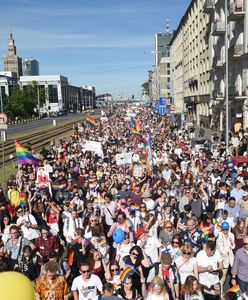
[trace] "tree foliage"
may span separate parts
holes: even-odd
[[[149,81],[144,82],[142,85],[141,84],[143,94],[149,95]]]
[[[17,117],[25,118],[36,114],[35,109],[37,107],[38,101],[38,89],[37,82],[33,81],[30,85],[26,86],[24,89],[20,89],[20,87],[16,87],[12,92],[10,96],[8,98],[4,93],[3,96],[3,103],[4,111],[8,116],[10,119],[14,119]],[[43,87],[39,87],[39,91],[40,105],[42,105],[45,101],[45,88]]]

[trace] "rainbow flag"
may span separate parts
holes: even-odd
[[[97,205],[104,205],[105,204],[105,200],[102,198],[98,198],[94,199],[94,204]]]
[[[97,122],[95,118],[94,120],[94,118],[87,115],[86,117],[86,121],[88,121],[92,126],[96,127],[97,126]]]
[[[128,217],[125,221],[125,226],[128,228],[133,227],[133,223],[132,222]]]
[[[149,133],[148,135],[147,142],[148,142],[146,146],[146,153],[147,167],[148,173],[150,176],[153,172],[153,158],[152,153],[151,138]]]
[[[103,238],[99,241],[99,245],[102,247],[106,247],[107,246],[107,242],[105,238]]]
[[[66,183],[54,183],[56,182],[52,183],[52,188],[56,190],[66,188]]]
[[[43,182],[40,182],[36,183],[37,190],[38,189],[44,189],[48,187],[48,185]]]
[[[140,209],[140,205],[136,204],[132,204],[134,205],[131,205],[131,209],[134,210],[139,210]]]
[[[20,193],[19,198],[20,205],[22,208],[25,204],[27,200],[26,195],[25,193]]]
[[[55,214],[59,214],[60,212],[59,208],[58,207],[55,203],[52,203],[50,207],[51,207],[51,209]]]
[[[158,131],[159,133],[164,125],[164,119],[162,119],[159,124],[157,129],[157,133]]]
[[[29,151],[17,141],[15,141],[16,152],[16,156],[17,164],[20,165],[29,164],[33,164],[38,165],[38,163],[37,159],[33,156],[31,152]]]
[[[126,267],[122,272],[120,276],[120,278],[121,282],[125,283],[128,278],[133,275],[134,271],[135,270],[130,267]]]
[[[137,131],[141,132],[142,131],[142,127],[140,122],[138,118],[136,118],[134,119],[135,125],[135,127]]]
[[[240,289],[239,285],[236,285],[234,286],[227,291],[230,292],[235,292],[239,298],[242,294],[242,293]]]
[[[131,133],[135,134],[133,135],[137,135],[141,136],[141,133],[135,128],[130,128]]]

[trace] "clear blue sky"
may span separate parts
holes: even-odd
[[[148,79],[148,72],[154,63],[154,56],[150,54],[141,54],[145,51],[154,50],[154,33],[165,32],[166,24],[166,18],[170,17],[171,29],[175,29],[191,0],[75,0],[45,0],[41,1],[33,0],[1,1],[0,36],[0,51],[1,57],[6,56],[9,26],[11,22],[18,55],[24,58],[34,57],[40,62],[40,75],[59,74],[66,76],[71,84],[80,86],[85,84],[95,86],[97,94],[107,92],[117,95],[129,96],[134,93],[137,98],[141,93],[141,84]],[[1,71],[3,66],[1,61]]]

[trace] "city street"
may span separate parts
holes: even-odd
[[[56,120],[57,124],[68,121],[79,120],[80,120],[80,114],[82,117],[82,121],[84,116],[82,113],[79,113],[75,114],[71,113],[66,116],[64,116],[53,118],[46,118],[38,120],[32,121],[25,123],[21,123],[10,125],[8,127],[7,133],[8,137],[10,135],[28,131],[51,125],[53,125],[53,120]]]

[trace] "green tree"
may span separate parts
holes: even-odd
[[[149,95],[149,81],[144,82],[141,86],[142,88],[142,93],[148,95]]]

